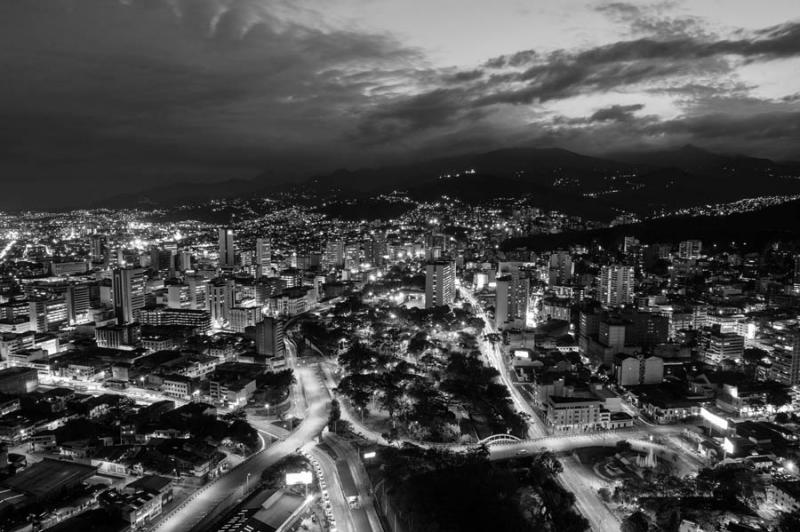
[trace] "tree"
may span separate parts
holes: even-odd
[[[637,511],[626,517],[623,521],[620,528],[621,532],[647,532],[649,529],[649,522],[644,513]]]
[[[743,353],[743,362],[747,365],[755,365],[769,354],[764,350],[756,348],[746,348]]]
[[[780,386],[781,387],[776,387],[766,393],[766,399],[767,403],[772,405],[777,408],[779,408],[791,402],[791,396],[788,391],[786,387]]]
[[[603,487],[598,490],[598,495],[605,503],[611,502],[612,493],[611,492],[608,488],[604,487]]]
[[[553,477],[563,472],[563,466],[551,451],[546,451],[535,455],[533,462],[533,467],[538,469]]]
[[[358,373],[345,376],[340,382],[337,388],[338,392],[346,396],[352,403],[356,407],[360,409],[366,409],[371,397],[371,390],[373,389],[374,379],[372,375]]]

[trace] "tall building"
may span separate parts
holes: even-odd
[[[454,301],[455,295],[455,278],[456,274],[454,261],[437,261],[426,263],[426,296],[425,303],[427,308],[449,305]]]
[[[530,291],[530,279],[517,269],[510,274],[497,278],[496,283],[495,321],[497,328],[508,328],[519,329],[525,327]]]
[[[772,354],[773,363],[770,369],[770,378],[785,385],[796,385],[800,384],[800,331],[796,330],[787,334],[783,340],[776,347]]]
[[[800,254],[794,255],[794,264],[793,275],[792,280],[793,278],[793,284],[800,285]]]
[[[194,292],[190,285],[181,283],[182,284],[171,284],[167,286],[167,297],[168,295],[167,306],[170,308],[177,308],[192,309],[196,308],[196,300]]]
[[[108,248],[106,235],[93,235],[91,239],[90,250],[91,258],[92,262],[104,262],[107,258]]]
[[[611,307],[616,307],[631,303],[634,295],[634,271],[633,267],[622,265],[611,265],[601,267],[599,282],[599,300],[604,306]]]
[[[155,271],[170,270],[174,270],[175,256],[173,250],[163,249],[153,245],[150,250],[150,268]]]
[[[271,263],[271,246],[269,240],[262,238],[256,238],[256,248],[255,253],[256,259],[256,266],[263,268]],[[259,271],[259,275],[263,272]]]
[[[682,259],[696,259],[700,258],[702,249],[702,240],[687,240],[679,242],[679,257]]]
[[[145,306],[145,278],[144,271],[139,268],[119,268],[114,270],[112,282],[113,284],[113,294],[114,306],[117,318],[119,324],[127,324],[135,321],[135,312]]]
[[[234,232],[233,228],[219,228],[218,251],[218,263],[220,268],[233,268],[235,265]]]
[[[572,258],[568,252],[564,251],[560,251],[550,255],[549,266],[549,283],[552,285],[559,285],[568,283],[571,280],[574,273],[574,266]]]
[[[364,256],[365,260],[371,265],[380,267],[384,261],[384,256],[387,252],[386,239],[384,233],[377,233],[363,242]]]
[[[212,281],[209,285],[208,302],[212,321],[219,327],[223,327],[230,319],[230,311],[234,305],[235,291],[235,285],[234,281],[219,278]]]
[[[733,361],[738,361],[742,359],[744,348],[744,337],[731,332],[721,332],[720,326],[716,326],[701,332],[699,350],[702,355],[703,359],[707,364],[718,365],[725,359],[729,359]]]
[[[348,242],[344,248],[344,267],[349,270],[353,270],[358,268],[361,262],[361,246],[359,242]]]
[[[332,240],[327,242],[323,256],[322,262],[327,267],[340,267],[344,265],[344,242],[341,240]]]
[[[29,302],[29,314],[31,330],[40,333],[55,331],[68,322],[68,311],[65,299],[31,299]]]
[[[244,333],[247,327],[253,327],[264,318],[261,307],[255,306],[250,307],[233,307],[230,312],[230,329],[235,332],[240,333]]]
[[[192,256],[190,252],[186,251],[179,251],[175,257],[175,261],[177,269],[181,272],[185,272],[192,269],[192,265],[191,264]]]
[[[90,321],[91,316],[90,312],[91,302],[91,285],[84,283],[80,284],[70,284],[65,293],[65,297],[67,308],[69,323],[73,325]]]
[[[270,357],[278,357],[282,358],[286,356],[284,323],[280,318],[267,317],[256,324],[256,349],[258,354]]]

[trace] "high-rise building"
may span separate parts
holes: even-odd
[[[264,318],[261,307],[253,306],[251,307],[233,307],[230,312],[230,329],[235,332],[240,333],[244,333],[247,327],[253,327]]]
[[[616,307],[631,303],[634,295],[634,271],[633,267],[622,265],[611,265],[601,267],[599,282],[599,300],[604,306],[611,307]]]
[[[361,245],[357,242],[350,242],[345,245],[344,252],[344,265],[346,269],[351,270],[357,269],[361,262]]]
[[[66,301],[63,299],[31,299],[29,302],[29,310],[30,326],[31,330],[41,333],[58,330],[60,326],[68,323],[68,313]]]
[[[440,306],[449,305],[454,301],[455,295],[455,283],[456,269],[453,261],[442,260],[430,262],[426,264],[426,296],[425,300],[426,308],[431,308]]]
[[[135,311],[145,306],[145,286],[146,282],[144,272],[141,268],[119,268],[114,270],[113,275],[113,294],[114,306],[117,318],[119,324],[127,324],[135,321]]]
[[[497,328],[508,328],[519,329],[525,327],[530,293],[530,279],[516,268],[510,274],[497,278],[496,283],[495,321]]]
[[[219,228],[218,248],[218,263],[220,268],[233,268],[235,265],[234,230],[232,228]]]
[[[332,240],[327,242],[323,256],[322,262],[327,267],[340,267],[344,265],[344,242],[340,240]]]
[[[549,283],[552,285],[560,285],[568,283],[572,279],[574,272],[574,266],[571,255],[565,251],[560,251],[550,255],[549,266]]]
[[[792,280],[793,278],[793,284],[800,285],[800,254],[794,255],[794,264],[793,275]]]
[[[383,233],[377,233],[363,242],[364,256],[365,260],[371,265],[380,267],[384,261],[384,256],[387,253],[386,238]]]
[[[721,332],[720,326],[715,326],[702,332],[699,343],[699,349],[704,361],[708,364],[717,365],[726,359],[734,361],[738,361],[742,359],[744,348],[744,337],[731,332]]]
[[[770,369],[770,378],[783,384],[792,386],[800,384],[800,330],[793,330],[788,333],[776,347],[772,354],[773,363]]]
[[[303,276],[303,272],[296,268],[288,268],[283,270],[279,273],[279,277],[282,282],[284,287],[289,288],[300,286],[302,286]]]
[[[155,271],[170,270],[174,269],[174,251],[167,249],[162,249],[156,246],[152,246],[150,250],[150,268]]]
[[[65,294],[69,323],[73,325],[90,321],[91,316],[90,312],[91,302],[91,285],[84,283],[80,284],[70,284]]]
[[[256,238],[255,261],[256,266],[260,268],[259,275],[263,273],[263,268],[268,267],[271,262],[271,245],[269,240],[264,238]]]
[[[93,235],[91,239],[90,250],[91,258],[92,262],[104,262],[107,258],[108,248],[106,235]]]
[[[270,357],[277,357],[282,358],[286,356],[284,323],[280,318],[266,317],[256,325],[256,349],[258,354]]]
[[[178,284],[171,284],[167,286],[167,306],[170,308],[177,308],[192,309],[197,308],[195,295],[190,285],[182,283]]]
[[[230,319],[230,311],[234,304],[235,294],[235,285],[234,281],[219,278],[212,281],[209,285],[209,295],[208,299],[210,312],[212,321],[219,327],[223,327]]]
[[[681,241],[679,244],[679,257],[682,259],[696,259],[700,258],[702,249],[702,241],[694,239],[692,240]]]
[[[179,251],[176,255],[175,260],[177,269],[182,272],[187,272],[185,271],[191,270],[191,262],[192,256],[190,252],[186,251]]]

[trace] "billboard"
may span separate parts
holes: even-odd
[[[307,485],[312,483],[313,477],[311,471],[301,471],[303,472],[291,473],[286,473],[286,485]]]

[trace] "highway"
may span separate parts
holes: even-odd
[[[357,451],[351,443],[332,433],[328,433],[324,436],[324,440],[334,451],[341,458],[348,468],[354,484],[353,489],[358,495],[361,508],[368,522],[368,526],[374,532],[383,532],[383,527],[374,504],[374,498],[371,491],[372,486],[365,468]]]
[[[317,460],[323,472],[322,478],[320,480],[325,482],[329,496],[331,508],[336,524],[336,530],[346,532],[359,532],[366,529],[358,528],[351,513],[346,497],[341,487],[341,481],[334,459],[316,445],[309,444],[304,447],[311,456]]]
[[[275,443],[253,457],[248,461],[199,490],[177,509],[163,518],[153,529],[162,532],[188,532],[202,522],[212,519],[233,506],[241,499],[246,482],[254,482],[259,478],[263,470],[296,451],[296,449],[313,440],[320,432],[327,422],[328,411],[330,400],[329,392],[321,383],[313,367],[297,367],[295,371],[299,382],[303,389],[308,406],[303,421],[286,439]]]

